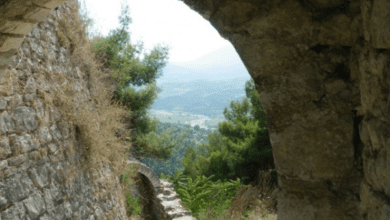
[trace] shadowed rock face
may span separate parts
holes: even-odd
[[[388,71],[390,40],[388,21],[390,17],[390,2],[381,0],[365,1],[320,0],[232,1],[207,1],[183,0],[186,4],[199,13],[213,25],[221,35],[233,44],[255,82],[266,114],[276,167],[279,177],[279,185],[282,190],[278,197],[278,219],[390,219],[390,170],[390,163],[387,142],[387,129],[389,119],[387,98],[389,94],[387,75]]]
[[[281,191],[278,196],[278,220],[363,219],[367,220],[390,219],[390,148],[388,143],[390,135],[388,98],[389,94],[390,2],[386,0],[236,0],[183,0],[184,3],[203,16],[223,37],[231,42],[254,80],[266,114],[269,132]],[[36,0],[32,1],[11,0],[0,3],[0,71],[12,62],[12,56],[20,46],[24,36],[31,31],[35,23],[44,19],[52,9],[63,3],[62,0]],[[12,130],[15,126],[7,122],[7,115],[3,115],[4,131]],[[30,118],[15,125],[28,124],[31,128],[35,126]],[[29,114],[23,111],[19,114]]]

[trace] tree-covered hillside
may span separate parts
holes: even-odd
[[[172,123],[167,123],[159,122],[157,125],[157,134],[161,134],[165,131],[172,131],[172,139],[176,139],[181,135],[186,135],[186,139],[182,142],[185,142],[180,146],[178,150],[174,156],[165,161],[158,159],[146,158],[145,156],[142,160],[143,163],[152,168],[155,172],[158,177],[161,173],[162,172],[166,175],[170,174],[175,175],[175,167],[179,170],[183,169],[181,161],[185,153],[187,148],[191,147],[195,147],[202,142],[208,143],[208,136],[213,131],[209,130],[203,129],[198,126],[192,127],[189,125],[176,124]]]
[[[164,162],[151,159],[144,159],[143,162],[149,166],[159,175],[163,172],[166,176],[168,174],[176,175],[178,172],[194,179],[198,176],[204,176],[208,177],[213,176],[212,181],[219,181],[235,180],[239,177],[245,184],[258,181],[258,171],[274,168],[272,149],[266,125],[266,117],[262,107],[260,99],[255,88],[253,80],[246,81],[245,89],[246,97],[241,101],[231,101],[230,106],[224,109],[225,122],[219,123],[217,130],[212,131],[198,128],[200,126],[191,127],[187,125],[164,123],[158,124],[158,133],[169,130],[174,133],[171,138],[179,139],[183,138],[182,145],[173,157]],[[273,181],[276,181],[275,176]]]
[[[232,101],[229,106],[224,109],[225,122],[219,123],[219,128],[211,133],[208,137],[209,143],[201,144],[194,148],[188,148],[182,161],[182,164],[184,168],[183,175],[190,177],[194,179],[198,176],[204,176],[209,177],[214,176],[211,181],[226,181],[240,179],[245,184],[252,182],[258,182],[258,174],[260,170],[265,170],[274,168],[273,154],[268,132],[266,125],[266,116],[263,110],[260,98],[255,88],[253,79],[246,82],[245,89],[246,97],[240,101]],[[276,177],[274,176],[274,183]]]

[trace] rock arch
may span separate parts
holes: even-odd
[[[130,158],[126,164],[138,166],[137,172],[138,172],[137,182],[135,186],[129,186],[127,190],[134,190],[139,192],[141,198],[140,203],[143,207],[143,213],[147,215],[145,219],[175,219],[179,220],[181,218],[188,220],[196,220],[196,218],[192,217],[192,213],[181,205],[181,201],[178,195],[173,188],[173,184],[164,179],[160,180],[151,168],[139,161],[134,158]]]
[[[278,197],[278,219],[390,219],[390,213],[390,172],[388,137],[387,131],[390,118],[387,112],[389,91],[387,82],[390,42],[389,34],[390,2],[383,0],[364,0],[360,1],[284,0],[267,1],[253,0],[238,1],[218,0],[183,0],[187,5],[207,19],[223,37],[231,42],[254,80],[265,111],[281,191]],[[10,0],[0,3],[0,75],[5,67],[12,62],[12,56],[20,46],[24,35],[28,34],[36,23],[44,19],[56,7],[65,2],[64,0]]]
[[[159,188],[160,186],[160,180],[151,168],[150,168],[144,164],[136,161],[127,160],[127,164],[139,164],[139,168],[138,168],[137,172],[145,176],[150,182],[152,187],[155,188]]]
[[[162,219],[158,211],[154,208],[159,206],[155,203],[158,203],[157,198],[157,192],[160,190],[161,184],[159,179],[151,168],[142,163],[134,161],[127,161],[127,164],[134,164],[138,165],[138,180],[140,180],[136,183],[136,187],[135,189],[139,191],[141,196],[139,201],[141,206],[143,207],[142,214],[148,215],[144,217],[147,219]],[[128,189],[134,188],[130,186]]]

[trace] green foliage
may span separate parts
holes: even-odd
[[[130,190],[126,190],[125,194],[127,206],[129,210],[126,211],[130,214],[130,216],[134,215],[133,216],[139,215],[142,211],[142,208],[139,202],[139,198],[133,198],[132,193]],[[132,173],[126,173],[121,176],[121,180],[126,186],[128,183],[128,181],[130,177],[130,175],[135,175]]]
[[[251,107],[249,103],[248,98],[244,98],[242,102],[241,103],[233,100],[230,105],[231,110],[228,110],[226,107],[224,110],[224,115],[228,122],[234,123],[237,120],[245,124],[249,121],[248,114],[250,110],[250,106]]]
[[[166,178],[172,182],[182,201],[182,205],[191,210],[194,216],[199,219],[207,219],[206,212],[208,207],[212,205],[214,213],[217,217],[230,206],[232,197],[237,193],[238,185],[247,183],[257,181],[259,169],[266,169],[274,167],[272,149],[266,127],[266,118],[258,95],[255,89],[252,79],[246,83],[246,91],[247,97],[240,102],[232,101],[230,105],[230,109],[224,108],[224,115],[227,120],[219,124],[218,130],[212,132],[208,137],[208,143],[202,143],[194,147],[188,147],[181,162],[184,169],[177,171],[175,175],[170,175],[166,176],[161,172],[160,179]],[[248,211],[242,214],[247,217]],[[236,183],[231,180],[237,179]],[[276,182],[275,177],[272,181]]]
[[[143,53],[143,43],[135,44],[130,44],[130,35],[127,31],[132,20],[129,16],[129,8],[127,4],[124,8],[122,4],[122,10],[119,19],[120,27],[112,31],[105,37],[96,37],[93,41],[92,52],[103,60],[105,68],[108,68],[116,74],[112,78],[119,83],[116,93],[116,99],[123,105],[130,109],[131,120],[130,124],[134,127],[132,136],[133,146],[136,146],[141,154],[157,158],[161,158],[165,160],[173,155],[177,149],[180,140],[166,141],[170,138],[165,134],[161,137],[156,134],[157,125],[158,121],[150,118],[148,111],[157,98],[157,94],[162,90],[156,86],[156,79],[162,75],[162,68],[167,64],[169,48],[159,45],[155,46],[149,53]],[[143,90],[137,91],[131,86],[146,86]],[[139,58],[141,54],[145,55],[143,59]]]
[[[172,130],[167,130],[162,134],[158,135],[155,131],[150,132],[146,134],[141,134],[136,137],[140,150],[146,154],[154,155],[158,155],[158,159],[159,158],[163,160],[166,160],[171,157],[178,151],[178,147],[182,145],[186,138],[188,132],[182,134],[176,138],[172,138]]]
[[[199,176],[204,175],[209,177],[213,175],[212,181],[222,180],[225,181],[231,179],[240,178],[245,184],[258,181],[258,171],[262,169],[274,168],[274,164],[271,144],[266,126],[266,117],[261,105],[260,99],[255,89],[253,79],[246,82],[246,97],[240,102],[236,101],[232,101],[230,105],[230,109],[226,108],[224,110],[226,121],[219,123],[219,128],[208,136],[209,144],[203,143],[198,145],[196,149],[187,149],[182,162],[184,168],[183,173],[192,178]]]
[[[238,177],[236,181],[222,182],[221,181],[213,182],[211,181],[212,175],[208,179],[204,176],[199,176],[194,179],[190,177],[185,176],[182,171],[175,173],[174,177],[173,175],[164,176],[163,172],[160,176],[160,180],[165,178],[169,181],[173,183],[175,190],[179,195],[182,201],[182,205],[186,208],[190,210],[195,217],[198,218],[201,211],[207,209],[210,204],[212,204],[218,214],[227,207],[230,206],[231,201],[235,194],[237,193],[239,185],[242,184]],[[220,207],[220,201],[223,201],[223,207]]]
[[[131,192],[126,192],[126,201],[128,205],[129,208],[128,212],[131,213],[131,216],[136,216],[141,214],[142,210],[142,208],[139,202],[139,197],[134,199]]]
[[[197,132],[200,128],[200,126],[199,125],[195,125],[194,128]]]
[[[130,216],[134,216],[138,215],[142,212],[142,208],[139,202],[139,198],[135,199],[136,198],[133,198],[131,190],[127,190],[127,186],[129,185],[130,176],[134,176],[137,172],[134,166],[133,165],[129,165],[129,167],[131,170],[131,171],[120,176],[120,181],[125,187],[125,193],[126,201],[128,209],[127,211],[129,215]]]
[[[258,120],[260,124],[259,125],[260,128],[266,128],[266,116],[261,102],[260,97],[257,92],[255,88],[254,81],[252,80],[250,80],[246,82],[245,87],[246,95],[250,100],[250,102],[252,106],[251,112],[250,114],[253,118]]]
[[[142,162],[148,166],[159,176],[163,172],[166,174],[170,174],[174,175],[176,172],[176,170],[181,170],[183,169],[181,161],[185,154],[187,148],[191,148],[196,146],[196,142],[202,140],[207,140],[207,135],[212,132],[202,129],[196,131],[189,125],[179,125],[171,123],[166,123],[158,122],[157,134],[161,134],[168,130],[172,131],[171,139],[183,139],[175,145],[181,147],[175,148],[176,153],[168,159],[163,161],[158,159],[150,158],[142,158]]]

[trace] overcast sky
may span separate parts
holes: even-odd
[[[78,1],[85,2],[89,15],[95,22],[93,30],[98,30],[104,37],[108,34],[110,30],[120,27],[118,17],[121,12],[121,2],[125,2],[129,5],[130,13],[132,20],[129,30],[132,44],[137,43],[140,39],[144,44],[144,48],[148,50],[152,49],[155,44],[162,43],[171,46],[169,62],[186,62],[194,60],[223,47],[232,46],[230,42],[222,38],[212,25],[200,15],[191,9],[182,2],[177,0],[111,0],[107,1],[89,0],[80,0]]]

